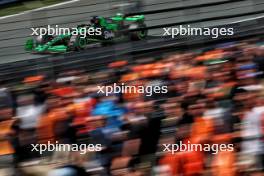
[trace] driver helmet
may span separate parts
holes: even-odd
[[[43,42],[43,35],[40,35],[36,37],[36,41],[39,45],[40,44]]]
[[[100,24],[100,18],[97,16],[93,16],[90,22],[93,24],[98,25]]]

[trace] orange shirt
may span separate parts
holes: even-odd
[[[89,117],[92,109],[95,105],[96,104],[96,100],[95,99],[91,99],[86,101],[78,103],[74,103],[70,105],[69,104],[68,110],[74,115],[73,124],[76,125],[81,124],[81,126],[77,128],[77,133],[81,134],[82,133],[86,133],[91,130],[91,128],[88,124],[87,121],[87,117]]]
[[[169,166],[171,170],[173,175],[177,175],[180,174],[180,166],[181,168],[180,163],[181,163],[180,159],[181,159],[180,157],[181,153],[173,154],[169,153],[167,154],[162,158],[160,159],[159,164],[162,165],[167,165]]]
[[[12,127],[15,122],[15,120],[7,120],[0,122],[0,136],[6,136],[10,135],[10,134],[12,131]],[[0,139],[0,155],[14,154],[13,153],[15,152],[13,147],[9,141],[4,139]]]
[[[232,151],[219,151],[219,153],[218,154],[214,156],[212,163],[212,175],[215,176],[234,176],[236,175],[235,162],[236,161],[235,157],[235,153]]]
[[[197,79],[201,79],[205,78],[206,74],[207,68],[203,66],[196,66],[198,67],[193,67],[186,70],[184,73],[185,76]]]
[[[55,131],[54,131],[56,123],[66,120],[68,116],[66,112],[62,109],[55,109],[50,112],[42,117],[39,121],[37,129],[38,136],[39,142],[44,144],[49,142],[47,141],[50,141],[51,143],[55,143],[56,139]]]
[[[209,119],[201,117],[200,118],[196,118],[193,124],[192,123],[191,131],[191,135],[190,137],[192,142],[197,143],[203,142],[205,140],[209,139],[209,138],[213,132],[213,121]]]
[[[187,152],[183,152],[183,172],[185,176],[190,176],[199,174],[203,173],[204,165],[204,156],[203,152],[199,151],[189,151]]]
[[[127,101],[132,100],[139,99],[137,98],[142,98],[144,94],[143,95],[144,91],[143,89],[142,91],[142,89],[146,83],[146,81],[142,80],[134,81],[127,84],[124,86],[130,86],[130,88],[126,89],[124,93],[123,94],[123,99]],[[132,92],[129,92],[130,91]]]

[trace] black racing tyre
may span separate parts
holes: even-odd
[[[69,50],[74,51],[79,51],[85,49],[85,48],[87,44],[87,39],[82,37],[79,35],[72,35],[68,43]]]
[[[135,31],[130,32],[130,39],[133,40],[141,40],[145,38],[146,38],[147,34],[147,30],[145,29],[141,29],[143,30]],[[141,24],[135,23],[134,23],[129,26],[130,31],[132,29],[144,28],[147,26],[143,23]]]

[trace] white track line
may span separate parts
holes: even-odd
[[[17,16],[26,14],[36,11],[38,11],[51,8],[59,6],[68,4],[73,3],[80,1],[81,0],[70,0],[72,1],[68,1],[56,4],[43,7],[35,9],[29,10],[15,14],[11,15],[7,15],[7,16],[0,17],[0,20],[8,18]]]
[[[253,18],[248,18],[241,20],[236,21],[229,24],[231,24],[238,23],[247,21],[254,20],[261,18],[263,18],[264,16],[263,14],[262,16],[252,17]]]

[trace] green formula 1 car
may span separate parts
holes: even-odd
[[[145,22],[144,24],[145,19],[144,15],[138,15],[126,17],[121,14],[116,14],[115,16],[108,18],[101,17],[97,16],[92,17],[90,24],[85,24],[77,26],[74,31],[71,28],[70,32],[65,33],[54,36],[55,35],[39,35],[34,39],[32,38],[26,41],[25,49],[34,53],[57,53],[71,51],[82,50],[86,48],[92,44],[102,44],[102,45],[116,42],[121,41],[125,39],[134,40],[139,40],[143,39],[147,36],[147,32]]]

